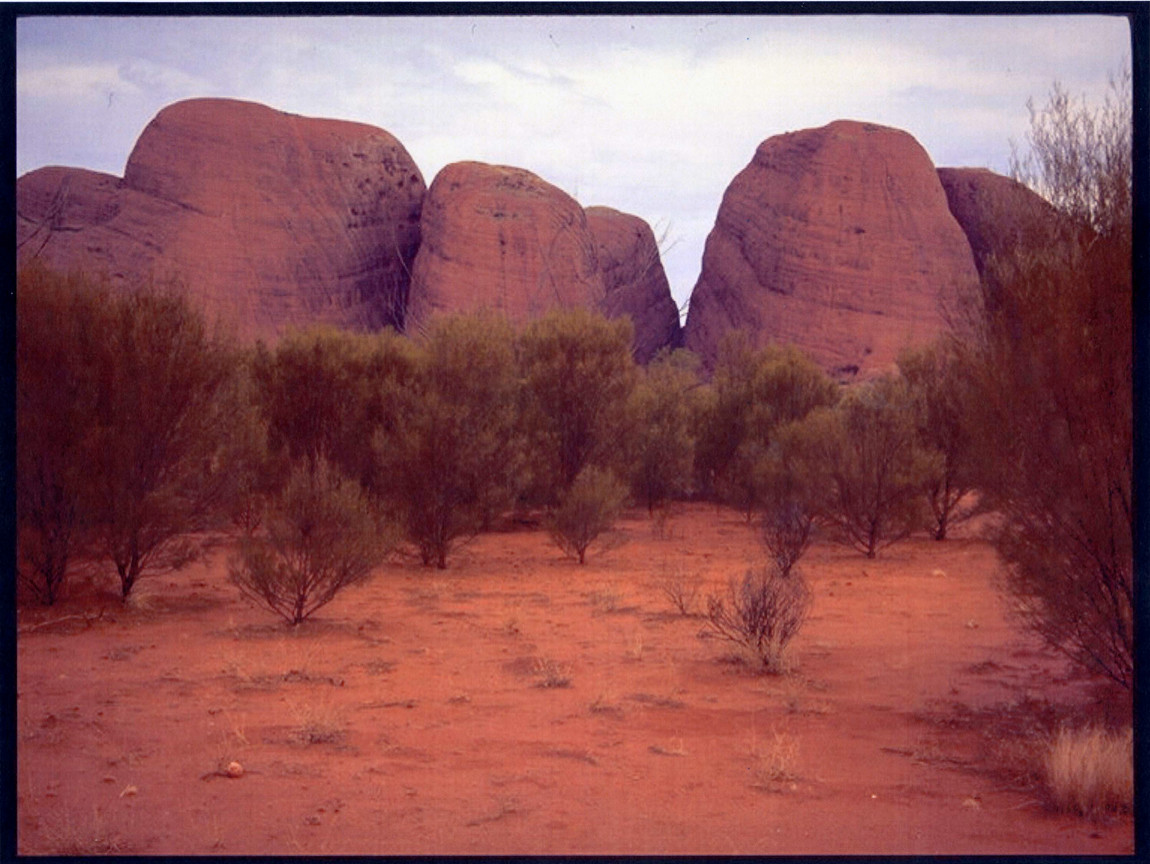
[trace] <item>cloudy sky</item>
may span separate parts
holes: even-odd
[[[587,205],[605,204],[646,218],[662,241],[664,261],[676,300],[684,304],[698,275],[704,242],[727,184],[749,161],[758,143],[773,135],[849,117],[899,127],[914,135],[939,166],[979,166],[1006,171],[1012,141],[1025,142],[1028,97],[1042,98],[1056,79],[1074,93],[1101,100],[1110,74],[1130,65],[1127,21],[1103,16],[554,17],[308,18],[32,17],[17,22],[17,174],[46,165],[78,166],[120,175],[136,137],[162,106],[188,97],[213,96],[253,100],[293,113],[361,121],[387,129],[404,144],[429,183],[451,161],[474,160],[528,168]]]

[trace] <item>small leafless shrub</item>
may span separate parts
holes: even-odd
[[[760,536],[775,565],[782,576],[786,577],[811,545],[814,518],[813,510],[797,500],[784,500],[770,507],[764,514],[761,521]]]
[[[730,579],[726,596],[709,595],[707,601],[707,619],[709,627],[717,634],[753,654],[761,664],[764,671],[779,673],[787,671],[785,649],[804,623],[811,604],[811,591],[797,570],[784,577],[776,567],[747,570],[741,580]]]
[[[702,582],[698,575],[688,573],[684,568],[676,568],[662,581],[660,588],[664,596],[681,615],[686,616],[694,614]]]

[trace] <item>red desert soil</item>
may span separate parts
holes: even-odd
[[[730,646],[706,636],[702,618],[675,612],[660,587],[675,571],[702,576],[713,591],[757,555],[755,535],[734,512],[696,504],[678,509],[661,531],[639,510],[622,521],[611,548],[593,549],[584,567],[562,557],[540,529],[482,535],[455,554],[445,572],[394,562],[292,631],[244,601],[227,579],[227,548],[181,572],[143,582],[138,601],[122,607],[99,579],[59,609],[22,609],[18,645],[18,846],[20,853],[629,853],[866,854],[946,853],[1126,854],[1134,850],[1130,817],[1094,822],[1054,814],[1001,769],[1011,721],[1057,703],[1099,707],[1099,695],[1009,622],[993,581],[998,564],[990,547],[975,539],[907,541],[871,562],[845,548],[817,544],[801,563],[816,596],[812,616],[793,646],[797,669],[787,677],[762,676],[732,660]],[[242,778],[224,776],[232,760],[244,766]],[[87,623],[79,615],[104,607],[103,618]]]

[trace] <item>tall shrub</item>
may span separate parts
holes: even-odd
[[[529,325],[519,339],[519,360],[522,379],[522,424],[525,431],[531,496],[545,504],[554,504],[586,466],[611,467],[624,476],[630,467],[622,463],[634,449],[628,440],[627,403],[637,376],[631,350],[633,326],[628,318],[609,320],[596,313],[579,308],[556,310]]]
[[[439,320],[415,353],[414,373],[406,394],[406,407],[400,424],[376,434],[375,445],[379,473],[385,480],[402,516],[409,539],[417,545],[424,564],[445,568],[450,548],[460,538],[474,535],[511,501],[518,477],[520,450],[516,425],[518,384],[515,372],[514,341],[511,328],[503,319],[482,315]]]
[[[382,561],[392,543],[389,529],[357,482],[342,475],[338,469],[320,457],[313,465],[301,460],[293,469],[288,482],[271,504],[266,535],[248,535],[241,540],[238,555],[230,562],[229,575],[245,597],[271,611],[292,625],[298,625],[328,603],[342,590],[366,579]]]
[[[1133,686],[1133,427],[1131,148],[1131,96],[1127,77],[1116,81],[1108,100],[1098,109],[1073,99],[1056,84],[1045,106],[1032,110],[1028,152],[1015,162],[1016,174],[1058,207],[1064,219],[1062,235],[1041,248],[1019,248],[990,262],[983,275],[982,303],[969,327],[959,333],[972,391],[968,407],[976,437],[979,487],[1002,517],[995,543],[1008,566],[1006,584],[1021,607],[1028,625],[1086,670],[1109,677],[1128,688]]]
[[[210,335],[201,316],[176,291],[143,291],[116,296],[110,302],[91,360],[96,378],[96,405],[85,469],[86,502],[99,545],[115,565],[125,599],[144,573],[182,565],[198,546],[192,534],[212,524],[227,483],[221,453],[229,418],[216,399],[234,367],[234,354]]]
[[[87,447],[94,420],[97,382],[89,359],[94,355],[107,301],[106,295],[80,274],[62,275],[34,265],[21,269],[17,276],[16,366],[16,459],[17,573],[22,583],[42,602],[51,606],[60,596],[70,564],[92,525],[82,495],[88,466]]]

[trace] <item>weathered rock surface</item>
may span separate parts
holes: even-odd
[[[475,162],[447,164],[437,175],[426,194],[421,223],[421,244],[414,264],[408,314],[413,327],[425,326],[435,315],[484,309],[502,314],[517,324],[540,316],[552,308],[576,306],[599,309],[606,298],[594,241],[582,207],[571,197],[527,170]]]
[[[351,122],[300,117],[252,103],[218,99],[194,99],[162,109],[143,132],[128,160],[123,179],[80,169],[44,168],[21,177],[17,184],[17,259],[40,258],[52,267],[103,270],[114,284],[134,285],[177,278],[208,315],[234,328],[240,337],[274,339],[292,327],[322,322],[357,330],[402,324],[411,264],[419,241],[419,217],[426,186],[418,169],[400,142],[382,129]]]
[[[946,195],[950,211],[967,236],[978,272],[982,274],[989,257],[1022,248],[1041,249],[1051,243],[1063,224],[1060,215],[1045,199],[1015,180],[981,168],[939,168],[937,173]]]
[[[891,367],[902,348],[928,341],[944,329],[940,304],[976,287],[978,278],[968,240],[948,209],[946,195],[928,155],[910,135],[895,129],[850,121],[837,121],[824,127],[776,136],[761,143],[751,163],[729,185],[705,247],[701,275],[693,291],[685,335],[686,345],[713,365],[721,336],[730,329],[745,328],[760,345],[773,341],[797,345],[839,378],[874,374]]]
[[[634,355],[639,362],[648,363],[662,347],[680,347],[682,338],[677,305],[672,297],[653,231],[644,219],[606,207],[599,206],[586,208],[586,217],[597,247],[597,256],[606,294],[602,310],[608,317],[630,317],[635,326]]]

